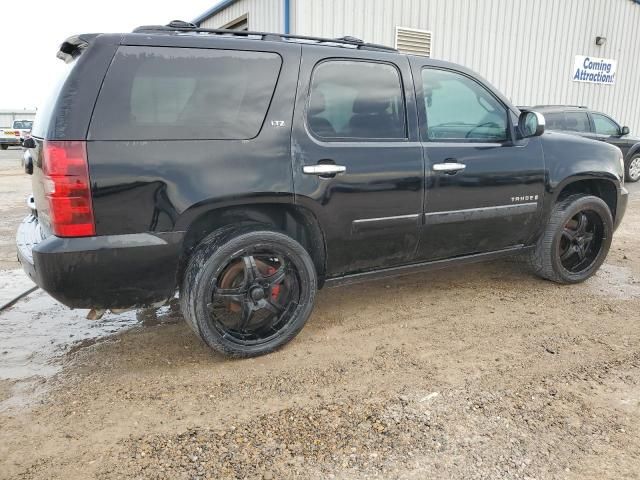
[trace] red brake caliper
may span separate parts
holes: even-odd
[[[281,286],[278,284],[279,285],[274,285],[271,290],[271,296],[272,300],[276,300],[278,298],[280,291]],[[267,269],[267,275],[270,276],[274,274],[277,270],[276,268],[269,266]]]

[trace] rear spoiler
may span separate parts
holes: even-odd
[[[69,37],[62,43],[56,55],[56,57],[62,60],[66,63],[70,63],[76,58],[89,46],[90,42],[100,34],[95,33],[93,34],[82,34]]]

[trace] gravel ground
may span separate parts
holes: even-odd
[[[23,479],[79,478],[202,479],[364,479],[640,479],[640,195],[634,193],[627,217],[616,235],[608,261],[594,278],[581,285],[564,287],[536,279],[515,260],[463,267],[320,292],[316,308],[306,328],[290,345],[271,355],[255,359],[230,361],[213,354],[193,336],[179,316],[164,322],[141,322],[139,326],[89,345],[79,344],[62,356],[59,373],[0,386],[0,478]],[[13,230],[14,208],[2,189],[3,230]],[[6,402],[19,394],[22,402]]]

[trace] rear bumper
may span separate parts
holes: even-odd
[[[24,270],[37,285],[66,306],[74,308],[124,308],[149,305],[170,298],[174,294],[176,286],[176,276],[182,241],[182,232],[130,234],[77,238],[64,238],[49,236],[45,238],[36,217],[29,215],[21,224],[17,233],[18,258]]]
[[[621,187],[619,196],[616,208],[616,214],[614,224],[614,230],[618,228],[625,214],[627,207],[629,194],[627,190],[623,187]]]
[[[20,137],[10,138],[12,137],[2,137],[4,138],[0,138],[0,144],[15,146],[21,145],[21,141]]]

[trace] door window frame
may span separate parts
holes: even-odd
[[[618,137],[620,136],[621,130],[622,127],[614,119],[607,115],[603,113],[597,112],[588,112],[589,117],[591,125],[592,131],[595,135],[599,135],[609,137],[613,136]],[[617,127],[617,131],[616,135],[610,135],[598,132],[596,128],[595,120],[595,116],[600,116],[605,118],[609,120]]]
[[[418,121],[419,135],[421,140],[426,143],[453,143],[463,145],[467,144],[474,145],[482,144],[499,145],[513,145],[515,137],[514,125],[512,115],[514,115],[510,107],[497,96],[492,89],[469,74],[455,69],[425,64],[417,66],[418,75],[416,87],[416,100],[419,116]],[[423,71],[428,69],[445,71],[465,77],[478,85],[486,91],[505,109],[506,121],[506,137],[504,140],[480,139],[431,139],[428,135],[428,121],[425,102],[424,87],[424,83],[422,75]]]
[[[409,127],[406,91],[401,69],[394,62],[363,58],[347,57],[331,57],[321,59],[314,65],[309,78],[303,112],[305,130],[309,136],[320,142],[327,143],[370,143],[409,142]],[[334,137],[321,137],[312,130],[309,125],[309,110],[313,80],[317,68],[322,64],[332,62],[361,62],[375,64],[389,65],[395,70],[398,76],[398,85],[400,89],[402,100],[404,127],[404,138],[392,138]]]

